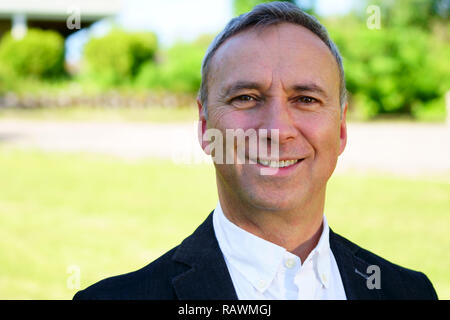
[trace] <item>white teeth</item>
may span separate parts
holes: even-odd
[[[258,162],[258,163],[264,165],[262,166],[266,166],[274,168],[280,168],[290,166],[298,162],[300,160],[287,160],[277,161],[271,160],[273,161],[267,160],[263,160],[259,159]]]

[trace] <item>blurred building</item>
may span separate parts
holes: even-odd
[[[26,33],[28,28],[35,28],[55,30],[65,37],[77,31],[81,28],[84,28],[101,19],[108,17],[114,16],[121,10],[121,0],[8,0],[0,2],[0,37],[6,32],[11,30],[14,37],[21,38]]]

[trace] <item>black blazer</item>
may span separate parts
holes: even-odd
[[[174,299],[187,300],[236,300],[237,296],[223,256],[214,233],[211,213],[192,235],[186,238],[182,243],[140,270],[102,280],[79,292],[74,296],[74,300],[97,299],[114,299],[133,300],[137,299],[170,300]],[[343,283],[347,299],[437,299],[437,295],[429,279],[422,273],[410,270],[391,263],[380,257],[360,247],[330,230],[330,246],[336,260]],[[380,267],[381,289],[368,289],[366,278],[371,275],[366,273],[368,265],[376,265]]]

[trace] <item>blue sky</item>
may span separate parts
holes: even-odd
[[[156,32],[161,46],[167,46],[179,40],[192,40],[204,33],[218,33],[232,16],[232,0],[226,0],[137,0],[123,1],[123,8],[115,18],[115,22],[120,26],[129,30],[150,30]],[[82,47],[89,37],[106,33],[109,29],[110,23],[103,20],[86,30],[82,29],[67,40],[67,59],[71,62],[76,62],[81,56]],[[322,15],[339,14],[347,12],[355,0],[317,0],[317,12]]]

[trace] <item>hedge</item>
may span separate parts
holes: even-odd
[[[61,35],[54,31],[46,31],[38,29],[29,29],[24,37],[20,39],[16,39],[9,33],[5,34],[0,42],[0,69],[1,73],[20,77],[43,78],[48,78],[60,76],[64,73],[64,39]]]
[[[84,72],[90,77],[101,83],[110,84],[118,84],[132,80],[138,72],[143,63],[153,60],[157,47],[157,40],[155,34],[150,32],[127,32],[115,29],[103,37],[97,38],[92,38],[86,45],[84,49]]]

